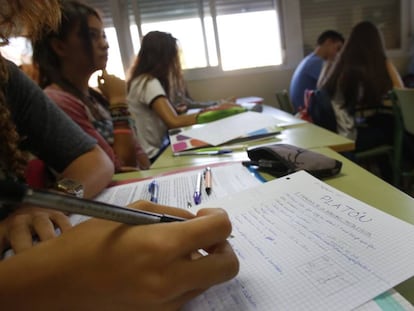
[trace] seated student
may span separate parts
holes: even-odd
[[[392,122],[376,122],[374,127],[356,128],[356,112],[358,108],[380,106],[388,92],[394,87],[401,88],[403,84],[400,75],[390,60],[387,58],[381,35],[377,27],[372,22],[364,21],[354,26],[348,39],[344,46],[342,51],[332,68],[325,83],[322,87],[329,94],[334,112],[336,117],[338,133],[356,141],[356,150],[364,150],[383,143],[390,142],[392,130]],[[392,120],[392,115],[387,116]]]
[[[112,179],[114,168],[106,154],[96,145],[96,141],[88,136],[45,96],[39,87],[18,68],[12,63],[0,58],[0,79],[4,89],[0,96],[0,111],[2,127],[0,133],[1,148],[0,157],[0,179],[8,178],[24,180],[26,167],[28,159],[27,153],[31,152],[43,161],[56,172],[56,183],[63,179],[71,179],[83,185],[84,196],[90,199],[106,187]],[[59,227],[63,232],[71,227],[67,217],[62,213],[27,206],[7,215],[5,209],[0,210],[1,218],[8,216],[1,224],[0,237],[0,250],[9,245],[17,252],[25,250],[32,245],[32,230],[39,236],[40,240],[47,240],[55,235],[54,227]]]
[[[198,114],[181,114],[176,109],[181,105],[174,100],[182,94],[187,94],[184,83],[179,57],[177,41],[171,34],[157,31],[152,31],[145,35],[142,41],[140,50],[130,70],[127,81],[128,93],[127,100],[130,111],[136,122],[138,130],[138,139],[145,151],[153,162],[160,153],[168,144],[167,130],[173,128],[181,127],[196,124]],[[205,110],[225,109],[237,105],[228,103],[211,107]]]
[[[329,67],[330,64],[334,59],[337,53],[341,48],[344,42],[343,36],[338,32],[331,30],[327,30],[320,35],[317,40],[317,45],[312,53],[311,53],[304,58],[296,68],[293,74],[290,85],[290,98],[294,107],[296,112],[304,105],[304,98],[305,90],[313,90],[317,88],[318,81],[323,67]]]
[[[65,232],[58,237],[41,243],[0,262],[0,297],[2,310],[53,310],[57,309],[78,310],[178,310],[188,301],[214,285],[232,279],[238,272],[238,260],[227,239],[231,231],[231,224],[226,213],[219,209],[203,209],[195,217],[185,210],[170,208],[142,201],[135,203],[132,207],[189,218],[189,221],[141,226],[132,226],[96,219],[87,221]],[[2,126],[0,133],[0,176],[10,178],[21,175],[25,162],[22,150],[32,150],[64,176],[84,183],[86,197],[92,197],[107,185],[113,173],[113,166],[105,153],[96,145],[94,140],[87,135],[47,98],[41,90],[17,67],[7,62],[0,55],[0,115]],[[59,15],[59,5],[58,1],[6,0],[0,8],[0,38],[5,42],[14,25],[23,25],[29,35],[39,28],[56,25]],[[34,214],[33,222],[18,222],[12,232],[7,231],[7,219],[0,222],[0,244],[1,250],[7,245],[6,241],[17,231],[26,234],[35,229],[41,239],[45,234],[45,220]],[[207,256],[195,256],[200,248],[208,252]]]
[[[117,172],[149,168],[150,163],[147,156],[135,139],[135,130],[126,105],[126,89],[124,81],[105,73],[99,78],[99,85],[103,95],[88,86],[88,82],[91,75],[97,70],[106,68],[108,44],[103,29],[103,24],[99,15],[93,8],[76,1],[63,1],[62,6],[62,19],[59,29],[55,32],[45,32],[39,39],[34,42],[33,61],[39,66],[39,83],[47,95],[90,135],[96,139],[101,147],[113,161]]]
[[[363,151],[384,144],[392,144],[393,138],[393,116],[389,113],[378,113],[365,118],[363,125],[358,125],[357,110],[366,107],[381,106],[387,93],[395,87],[400,88],[404,86],[399,74],[391,61],[387,58],[380,31],[372,22],[364,21],[354,26],[348,39],[344,46],[342,51],[332,68],[325,83],[322,87],[330,97],[336,123],[336,132],[355,141],[355,151]],[[390,179],[390,168],[383,162],[380,166],[382,176],[386,179]]]
[[[64,179],[74,180],[83,185],[84,197],[90,198],[94,196],[107,186],[112,178],[114,168],[106,154],[96,145],[96,141],[89,137],[48,100],[39,88],[22,72],[13,64],[1,58],[1,83],[6,86],[6,92],[2,94],[0,105],[2,128],[0,132],[1,149],[0,156],[0,178],[24,179],[27,160],[27,152],[32,152],[50,166],[57,174],[57,181]],[[59,227],[63,232],[71,227],[67,217],[63,214],[55,211],[30,207],[26,207],[9,214],[7,219],[1,223],[0,238],[0,249],[10,245],[17,253],[31,247],[32,241],[32,230],[39,236],[40,240],[47,240],[55,235],[54,227]],[[0,219],[6,216],[6,210],[2,209]]]

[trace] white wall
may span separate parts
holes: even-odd
[[[264,98],[264,103],[272,106],[277,107],[275,95],[276,90],[288,89],[290,84],[290,80],[293,73],[293,69],[275,69],[252,73],[235,73],[230,76],[209,78],[197,80],[187,81],[191,96],[196,100],[203,101],[212,100],[234,96],[238,97],[257,96]],[[402,76],[405,74],[408,63],[408,52],[405,56],[391,58]]]

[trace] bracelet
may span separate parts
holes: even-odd
[[[123,107],[127,107],[129,105],[125,102],[127,101],[123,102],[116,102],[110,103],[110,107],[113,108]]]
[[[130,129],[114,129],[113,133],[115,134],[113,135],[120,134],[132,134],[132,130]]]
[[[135,128],[135,124],[134,122],[130,122],[126,120],[124,121],[117,121],[113,122],[113,128],[116,129],[130,129],[134,130]]]

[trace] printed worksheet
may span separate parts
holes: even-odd
[[[151,196],[149,189],[151,182],[155,180],[158,184],[158,203],[164,205],[194,210],[196,206],[194,199],[194,194],[197,190],[197,176],[204,173],[204,166],[186,171],[142,180],[118,186],[111,187],[104,190],[96,199],[96,200],[120,206],[126,206],[130,203],[139,200],[150,200]],[[210,195],[206,193],[204,181],[201,188],[201,203],[209,202],[250,188],[258,185],[263,182],[255,176],[258,176],[250,171],[240,163],[230,163],[211,167],[212,185]],[[90,218],[82,215],[72,215],[71,220],[72,224],[76,224]]]
[[[301,171],[213,202],[207,202],[199,208],[211,205],[225,207],[232,220],[234,238],[229,240],[238,256],[240,263],[240,274],[231,281],[214,287],[188,304],[184,310],[351,310],[369,301],[403,281],[414,275],[414,226],[363,203],[329,186],[305,172]]]

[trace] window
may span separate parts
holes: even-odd
[[[156,30],[168,32],[178,39],[182,54],[182,62],[184,69],[188,69],[212,67],[219,67],[224,70],[231,70],[282,64],[281,40],[278,17],[275,1],[271,0],[252,1],[242,0],[218,0],[214,1],[202,0],[130,0],[129,12],[130,20],[136,24],[136,29],[132,32],[141,34],[141,37],[150,31]],[[138,45],[134,43],[134,49],[139,49]],[[134,33],[131,37],[136,38]]]
[[[184,69],[208,67],[208,64],[217,65],[217,55],[215,54],[215,58],[207,58],[204,46],[202,25],[199,19],[195,18],[186,18],[188,19],[183,19],[171,21],[167,21],[143,24],[142,29],[144,35],[150,31],[157,30],[171,33],[175,38],[179,39],[178,43],[182,52],[182,65]]]
[[[110,47],[107,71],[124,79],[125,75],[124,70],[129,67],[140,47],[140,38],[150,30],[168,31],[178,39],[182,52],[182,65],[186,70],[186,77],[194,78],[219,75],[224,71],[248,68],[279,65],[283,69],[295,67],[302,58],[314,48],[317,36],[325,29],[332,28],[341,32],[347,37],[353,25],[366,18],[378,24],[384,36],[387,52],[393,56],[404,57],[408,55],[411,23],[412,7],[410,0],[254,0],[83,0],[88,4],[99,10],[102,15]],[[19,64],[30,57],[30,45],[12,42],[13,47],[1,47],[2,53]],[[95,83],[95,77],[90,80]]]
[[[243,13],[217,16],[217,21],[219,36],[219,43],[221,51],[221,60],[223,70],[228,70],[266,66],[281,64],[282,58],[279,31],[272,32],[271,29],[277,30],[278,26],[277,17],[274,11],[258,11],[260,12]],[[236,33],[234,29],[238,30]]]

